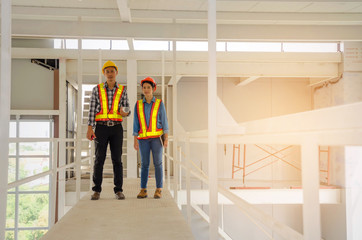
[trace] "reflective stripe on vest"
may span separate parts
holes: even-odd
[[[149,124],[148,128],[147,126],[145,117],[143,100],[139,100],[137,104],[137,108],[138,118],[140,126],[140,130],[139,132],[138,139],[141,139],[156,138],[162,135],[163,134],[163,130],[157,128],[157,117],[160,106],[161,101],[160,99],[156,99],[156,100],[153,104],[151,110],[151,115]]]
[[[112,104],[110,111],[108,109],[108,99],[107,92],[104,88],[104,84],[102,83],[98,85],[99,99],[101,108],[100,112],[96,114],[95,119],[97,121],[110,121],[108,120],[117,121],[121,121],[123,120],[121,115],[119,112],[119,104],[124,88],[125,87],[119,84],[117,89],[116,89],[113,97]]]

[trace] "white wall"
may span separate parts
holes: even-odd
[[[30,59],[12,59],[12,73],[11,94],[11,109],[16,109],[23,110],[27,109],[38,110],[49,110],[53,109],[54,72],[30,62]]]
[[[309,79],[279,79],[263,78],[255,81],[243,87],[235,87],[239,82],[239,78],[218,78],[218,95],[226,107],[237,122],[241,122],[310,110],[312,109],[312,103],[311,90],[309,86]],[[182,78],[178,85],[178,118],[181,124],[186,131],[202,130],[207,129],[207,78]],[[261,186],[280,187],[279,180],[294,180],[300,183],[300,171],[290,167],[289,165],[279,161],[279,162],[252,174],[246,178],[247,186]],[[234,239],[267,239],[247,217],[231,206],[226,206],[224,214],[226,218],[225,229]],[[268,205],[266,206],[259,206],[282,222],[301,232],[302,228],[302,207],[298,205]],[[232,145],[218,145],[218,174],[219,178],[231,179],[232,157],[233,149]],[[192,160],[200,166],[207,174],[207,144],[191,144],[190,151]],[[266,153],[252,145],[247,145],[247,164],[266,156]],[[295,146],[293,151],[287,151],[283,153],[287,159],[300,164],[300,148]],[[240,181],[234,182],[224,182],[224,187],[235,186],[242,186],[241,171],[234,176]],[[257,164],[247,171],[251,171],[262,165]],[[241,162],[243,155],[243,148],[241,144]],[[264,146],[268,150],[273,152],[272,148]],[[279,149],[286,146],[272,146]]]

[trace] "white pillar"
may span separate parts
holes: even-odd
[[[0,93],[0,142],[0,239],[5,239],[6,210],[7,204],[7,194],[8,172],[9,135],[10,108],[11,78],[11,0],[1,0],[1,48]]]
[[[65,139],[66,137],[66,79],[66,59],[60,57],[59,62],[59,139]],[[58,220],[63,217],[64,213],[65,201],[65,169],[59,171],[58,184]],[[63,141],[59,141],[59,166],[62,166],[66,164],[66,143]]]
[[[78,40],[78,67],[77,71],[78,71],[77,75],[78,85],[77,106],[77,138],[76,143],[77,141],[76,148],[76,201],[80,201],[81,183],[81,165],[82,137],[83,137],[82,130],[82,75],[83,71],[82,52],[82,45],[80,37]]]
[[[134,148],[133,124],[134,116],[134,107],[137,100],[137,61],[132,59],[133,60],[127,60],[127,90],[130,106],[131,111],[132,111],[131,115],[127,119],[127,178],[137,178],[137,152]]]
[[[208,58],[208,106],[208,154],[209,186],[209,200],[210,198],[209,211],[210,222],[209,229],[209,239],[214,240],[218,239],[218,199],[217,184],[218,186],[217,175],[217,125],[216,121],[217,117],[216,113],[217,97],[217,88],[216,65],[216,0],[209,0],[208,3]]]
[[[173,159],[176,160],[178,159],[177,146],[177,128],[176,130],[177,122],[177,90],[176,69],[176,42],[174,39],[173,44],[173,74],[172,78],[173,82],[173,91],[172,95],[173,99],[172,98],[173,109],[172,113],[173,117],[172,127],[173,133],[172,131],[173,139]],[[175,160],[174,162],[173,160],[173,167],[174,187],[174,197],[176,201],[177,205],[178,203],[178,165]]]
[[[347,236],[347,240],[357,240],[362,239],[362,230],[361,226],[362,216],[362,177],[361,173],[362,169],[362,146],[346,146],[345,149],[345,160],[346,162],[345,167],[346,189],[346,222]]]
[[[302,143],[301,149],[302,161],[301,165],[302,169],[302,175],[303,197],[303,231],[304,239],[309,240],[321,240],[321,224],[320,215],[319,192],[319,152],[317,143],[309,140]]]
[[[162,92],[162,96],[161,98],[164,104],[165,104],[165,76],[164,78],[165,72],[165,62],[164,51],[162,51],[161,65],[161,82]],[[164,182],[166,178],[165,177],[165,150],[167,149],[163,148],[162,160],[163,178]],[[169,168],[168,164],[167,167]]]
[[[100,48],[99,50],[98,65],[99,69],[98,70],[98,82],[99,84],[102,83],[103,74],[102,73],[102,51]]]

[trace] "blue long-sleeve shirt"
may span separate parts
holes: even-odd
[[[167,118],[165,107],[162,101],[161,102],[157,116],[157,128],[159,129],[163,129],[164,134],[169,132],[169,128]],[[146,99],[144,97],[143,99],[144,107],[144,111],[147,127],[149,126],[150,119],[152,106],[156,99],[153,97],[151,101],[151,103],[147,103]],[[133,136],[137,136],[139,135],[140,127],[138,115],[137,110],[137,106],[138,102],[136,102],[134,109],[133,133]]]

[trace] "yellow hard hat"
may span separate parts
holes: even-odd
[[[118,71],[118,68],[113,61],[109,61],[105,62],[102,68],[102,71],[104,75],[104,70],[109,67],[113,67],[117,70],[115,71]]]

